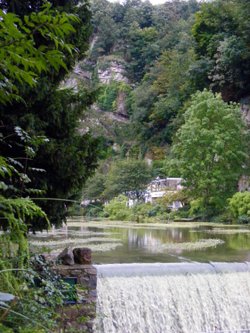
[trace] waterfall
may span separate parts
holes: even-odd
[[[135,264],[105,265],[97,266],[98,274],[98,282],[97,291],[98,295],[97,306],[97,317],[95,325],[95,333],[210,333],[214,332],[221,333],[250,333],[250,263],[178,263],[176,264]]]

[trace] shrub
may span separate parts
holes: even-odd
[[[189,215],[192,216],[200,215],[204,215],[204,210],[205,212],[203,200],[202,198],[197,198],[199,199],[192,200],[190,203]]]
[[[236,192],[230,200],[229,198],[229,210],[231,213],[234,219],[238,221],[240,223],[249,223],[250,221],[250,192]]]
[[[85,207],[84,208],[83,215],[87,217],[102,217],[103,215],[103,204],[100,202],[97,202],[89,204]]]
[[[133,220],[137,221],[138,222],[154,222],[156,219],[161,220],[166,220],[168,216],[167,212],[168,208],[164,205],[162,205],[158,203],[154,204],[146,203],[136,204],[132,209],[133,215]]]
[[[127,205],[128,198],[124,195],[118,195],[120,196],[116,197],[109,202],[104,208],[104,214],[107,215],[110,220],[130,220],[132,217],[131,211]]]
[[[250,216],[245,215],[241,215],[242,216],[239,216],[237,221],[239,222],[237,223],[244,224],[250,224]]]

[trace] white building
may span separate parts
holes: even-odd
[[[152,203],[157,199],[163,197],[165,194],[170,193],[176,192],[182,189],[183,188],[182,184],[181,186],[182,178],[168,178],[160,179],[158,176],[156,179],[151,182],[148,186],[147,191],[145,198],[145,202],[149,202]],[[172,204],[171,208],[175,210],[181,208],[182,206],[181,202],[177,201],[176,201]]]

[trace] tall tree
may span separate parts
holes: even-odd
[[[249,81],[250,64],[249,41],[249,32],[248,17],[250,10],[250,3],[244,0],[237,1],[233,0],[228,1],[222,0],[217,0],[202,5],[201,11],[196,14],[196,18],[193,27],[193,35],[196,41],[196,51],[198,58],[196,65],[196,71],[199,76],[202,71],[207,78],[207,82],[214,91],[221,92],[225,101],[238,101],[249,94],[250,80]],[[205,67],[206,73],[203,72]]]
[[[111,166],[106,179],[105,185],[105,189],[103,193],[103,197],[109,199],[119,195],[120,194],[124,194],[131,198],[139,200],[144,197],[146,188],[152,177],[150,167],[142,160],[137,160],[129,159],[127,160],[121,160],[114,162]]]
[[[37,288],[32,288],[34,276],[30,266],[27,274],[27,267],[30,256],[27,238],[27,232],[31,223],[44,220],[44,224],[48,225],[46,214],[28,196],[40,191],[33,188],[26,189],[26,185],[30,184],[31,180],[27,173],[27,162],[34,158],[36,151],[41,143],[47,141],[44,136],[36,135],[32,137],[29,133],[17,126],[19,114],[13,105],[20,105],[27,106],[28,101],[24,102],[24,91],[32,92],[41,75],[45,75],[46,71],[58,72],[61,67],[66,66],[63,58],[74,50],[66,41],[67,37],[74,29],[71,23],[78,21],[75,17],[51,9],[47,4],[41,11],[26,16],[23,22],[15,14],[0,10],[0,98],[1,118],[0,141],[1,149],[0,164],[0,269],[1,273],[0,286],[1,292],[13,293],[15,299],[10,308],[5,301],[4,297],[1,297],[1,308],[0,331],[8,333],[33,332],[49,331],[55,329],[54,309],[62,304],[61,292],[53,285],[50,300],[44,304],[40,301],[43,294],[46,298],[52,282],[46,283],[47,276],[43,275],[43,286],[37,294]],[[37,46],[34,35],[35,31],[44,37],[43,42]],[[2,296],[12,295],[1,293]]]
[[[76,1],[52,2],[55,11],[63,13],[67,9],[69,18],[73,18],[72,14],[78,13],[78,18],[72,22],[73,26],[69,26],[64,16],[57,23],[54,28],[54,40],[50,39],[53,20],[57,20],[57,16],[47,17],[41,16],[41,3],[37,1],[31,3],[36,7],[30,17],[32,18],[41,17],[41,26],[45,28],[39,30],[40,26],[36,20],[32,25],[27,23],[28,15],[30,9],[28,1],[22,3],[22,9],[18,21],[24,32],[26,23],[33,40],[28,45],[34,48],[38,59],[43,55],[40,67],[33,76],[29,66],[31,60],[28,53],[21,54],[26,62],[22,61],[17,52],[12,51],[15,66],[23,68],[23,76],[30,80],[36,78],[36,84],[31,87],[27,85],[23,85],[21,76],[13,79],[14,85],[22,99],[17,100],[11,104],[0,104],[1,132],[5,140],[1,140],[1,151],[4,156],[25,160],[25,171],[38,187],[44,189],[47,193],[43,195],[56,201],[36,201],[43,207],[54,224],[59,224],[66,215],[65,202],[56,200],[73,200],[77,198],[84,182],[96,165],[98,152],[98,140],[92,138],[88,132],[82,135],[78,131],[79,121],[87,105],[92,101],[92,97],[87,91],[77,92],[66,90],[61,90],[59,83],[73,64],[77,57],[82,57],[82,54],[72,52],[77,48],[81,52],[85,51],[90,32],[90,14],[87,2],[75,7]],[[18,125],[32,137],[46,136],[49,142],[38,149],[37,153],[32,163],[20,143],[20,139],[15,129]],[[36,178],[33,173],[34,168],[43,169],[47,171]],[[12,9],[18,12],[19,8],[10,6],[8,14],[13,18]],[[70,28],[68,35],[63,35],[63,27],[65,23],[65,28]],[[39,76],[39,69],[46,72]],[[60,43],[62,39],[64,43],[62,48]],[[43,56],[47,50],[48,57]],[[39,66],[38,60],[34,65]],[[25,187],[29,187],[28,182]],[[34,227],[44,227],[42,225]],[[69,42],[73,42],[74,46]]]
[[[188,189],[192,197],[201,199],[204,207],[207,210],[212,207],[214,209],[221,209],[225,203],[226,198],[230,197],[237,189],[237,182],[244,169],[244,163],[247,157],[246,150],[246,130],[238,106],[234,104],[228,104],[223,101],[221,95],[213,95],[212,92],[204,90],[203,92],[199,92],[194,95],[190,106],[185,113],[185,122],[178,131],[176,135],[176,142],[174,143],[172,151],[176,159],[176,166],[179,170],[179,174],[184,180],[184,184]]]

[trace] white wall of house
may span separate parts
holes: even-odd
[[[145,195],[145,202],[148,203],[152,203],[156,200],[163,197],[163,196],[168,193],[172,193],[180,190],[184,187],[181,185],[182,179],[183,178],[167,178],[161,179],[158,177],[150,183],[147,188]],[[182,206],[181,202],[177,201],[172,204],[170,208],[174,210],[176,210],[182,207]],[[131,207],[136,204],[136,200],[129,199],[128,202],[128,206]]]

